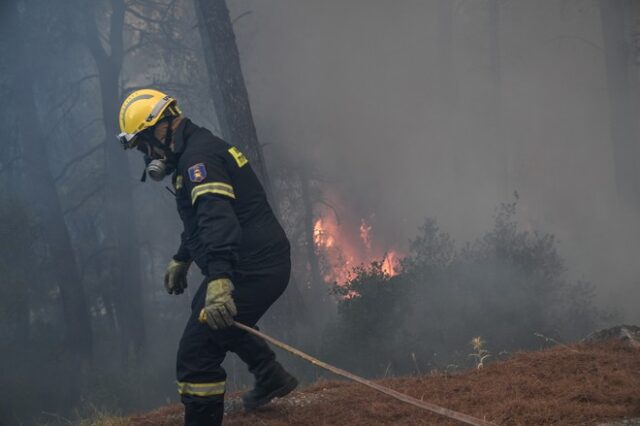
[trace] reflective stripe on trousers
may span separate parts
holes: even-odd
[[[203,383],[199,383],[177,382],[178,390],[179,395],[193,395],[203,397],[207,397],[217,395],[221,395],[225,393],[225,381],[219,381],[221,382]]]

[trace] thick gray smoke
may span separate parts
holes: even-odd
[[[361,210],[375,213],[380,227],[402,242],[413,235],[425,216],[433,216],[457,239],[465,242],[490,226],[494,207],[500,202],[511,201],[513,190],[520,192],[522,225],[555,233],[571,272],[596,284],[601,302],[623,311],[636,321],[640,318],[635,307],[639,298],[637,253],[640,248],[640,228],[637,224],[637,213],[616,196],[609,119],[609,109],[600,18],[597,4],[589,2],[501,2],[499,28],[492,27],[486,2],[454,2],[447,22],[447,8],[437,2],[368,0],[305,2],[290,0],[265,2],[244,0],[231,3],[232,17],[251,11],[236,22],[235,28],[260,139],[277,145],[298,159],[314,163],[346,197],[358,200]],[[490,31],[499,31],[499,94],[496,101]]]
[[[405,255],[426,217],[436,219],[441,231],[455,239],[459,262],[425,287],[409,296],[411,304],[429,300],[416,315],[441,319],[438,309],[448,309],[459,296],[447,286],[458,276],[460,293],[475,285],[478,274],[503,276],[495,288],[489,278],[455,309],[463,311],[479,297],[504,309],[519,314],[518,302],[538,303],[538,293],[510,287],[520,273],[472,255],[492,253],[493,246],[470,252],[459,248],[492,230],[497,205],[514,202],[517,190],[517,229],[555,234],[552,256],[542,256],[536,267],[558,254],[566,260],[567,277],[557,270],[557,283],[592,282],[601,309],[620,313],[627,322],[640,322],[640,225],[640,189],[630,198],[629,187],[640,186],[640,171],[625,186],[620,184],[620,153],[638,164],[638,141],[621,149],[611,134],[623,117],[610,101],[624,96],[612,89],[612,74],[629,72],[628,111],[640,111],[639,69],[640,2],[568,0],[227,0],[259,140],[263,145],[282,220],[292,240],[294,279],[290,288],[259,325],[270,333],[321,357],[328,323],[359,326],[362,317],[340,314],[322,282],[325,260],[314,251],[314,220],[335,210],[335,221],[350,229],[340,235],[361,244],[361,219],[369,225],[376,256],[391,248]],[[162,282],[165,266],[178,247],[182,225],[166,183],[140,182],[143,161],[138,152],[124,156],[114,140],[119,102],[134,89],[152,87],[176,97],[187,117],[219,134],[225,123],[216,117],[206,58],[213,53],[202,44],[198,13],[192,0],[122,1],[16,0],[0,2],[0,122],[3,133],[0,167],[0,353],[6,354],[0,379],[8,397],[0,400],[0,424],[44,424],[34,417],[89,415],[86,407],[128,412],[178,401],[173,381],[176,348],[201,276],[194,271],[184,296],[167,296]],[[230,391],[251,385],[243,364],[232,356],[225,360]],[[607,54],[624,17],[627,50],[616,48],[624,66]],[[530,311],[562,310],[554,318],[576,317],[567,305],[542,302]],[[442,328],[434,320],[420,339],[426,353]],[[460,332],[458,340],[446,338],[442,350],[466,348],[469,336]],[[283,358],[303,378],[316,379],[316,371]],[[486,322],[476,333],[500,334],[501,326]],[[390,336],[403,327],[394,315],[387,315]],[[394,276],[391,282],[415,284],[407,273]],[[366,353],[368,349],[347,334],[350,343]],[[340,344],[337,352],[357,360]],[[122,53],[122,67],[110,61]],[[376,345],[379,335],[365,334]],[[594,323],[582,320],[580,331]]]

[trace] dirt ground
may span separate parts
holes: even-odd
[[[640,350],[618,342],[611,341],[555,348],[538,352],[516,354],[508,360],[487,365],[481,370],[473,370],[458,374],[399,378],[379,381],[384,385],[417,398],[502,425],[595,425],[621,419],[640,418]],[[357,384],[335,381],[314,384],[251,414],[247,414],[234,410],[226,416],[224,424],[229,426],[332,425],[454,425],[459,423],[428,413]],[[127,424],[134,426],[177,426],[182,424],[182,406],[173,405],[148,413],[127,418]]]

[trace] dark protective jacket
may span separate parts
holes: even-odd
[[[176,194],[177,208],[184,227],[181,237],[181,245],[174,259],[181,261],[194,260],[208,280],[226,277],[233,279],[234,270],[256,270],[282,261],[281,256],[289,256],[289,243],[267,200],[265,192],[247,159],[237,148],[230,145],[204,128],[195,125],[188,119],[184,119],[175,131],[175,151],[178,156],[178,162],[172,181]]]

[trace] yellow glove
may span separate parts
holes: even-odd
[[[220,278],[212,281],[208,283],[205,301],[205,306],[200,315],[200,321],[206,320],[206,321],[212,329],[223,329],[234,325],[233,317],[238,313],[232,295],[234,287],[231,281],[227,278]]]
[[[169,294],[175,294],[177,295],[183,293],[185,288],[187,288],[187,274],[191,262],[183,262],[172,259],[169,263],[166,270],[164,278],[164,284],[166,289]]]

